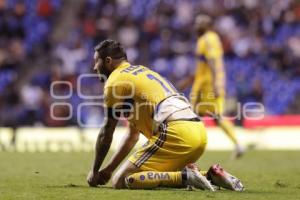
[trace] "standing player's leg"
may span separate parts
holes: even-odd
[[[229,120],[223,118],[222,115],[224,111],[224,98],[222,97],[218,97],[215,101],[216,105],[216,109],[213,113],[217,114],[214,117],[217,124],[225,133],[229,138],[235,145],[235,147],[234,158],[238,158],[243,155],[245,151],[241,144],[240,144],[234,131],[234,128],[232,124]]]
[[[235,151],[233,156],[234,158],[238,158],[242,156],[245,152],[245,150],[243,146],[241,145],[237,139],[236,135],[233,130],[233,126],[230,121],[223,119],[221,117],[215,121],[217,122],[217,123],[230,139],[235,145]]]
[[[194,97],[193,106],[194,110],[199,116],[203,116],[207,115],[212,116],[216,123],[224,132],[234,144],[235,146],[235,151],[233,157],[236,158],[242,156],[245,151],[241,144],[240,144],[234,131],[234,129],[232,123],[228,120],[224,119],[222,116],[224,109],[224,97],[221,97],[215,98],[212,92],[211,93],[212,89],[208,87],[208,88],[202,90],[197,93],[194,92],[194,95],[190,95],[192,96],[196,96],[196,98]]]

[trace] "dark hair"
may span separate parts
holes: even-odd
[[[98,52],[101,58],[104,59],[109,56],[110,57],[114,59],[119,59],[123,58],[126,60],[127,60],[127,56],[125,51],[122,45],[118,42],[114,40],[108,39],[106,39],[98,44],[94,49],[94,50]]]

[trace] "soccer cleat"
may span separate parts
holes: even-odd
[[[212,184],[223,188],[235,191],[244,191],[244,187],[240,180],[234,176],[225,171],[219,164],[214,164],[216,165],[211,166],[206,175],[208,180],[210,180]]]
[[[240,158],[245,154],[246,150],[244,147],[237,145],[232,155],[232,159],[239,159]]]
[[[186,179],[184,182],[184,184],[188,186],[189,185],[199,189],[204,190],[215,191],[214,187],[211,184],[209,180],[199,172],[198,166],[196,164],[192,163],[193,164],[189,164],[184,168],[183,173],[187,174],[186,175]]]

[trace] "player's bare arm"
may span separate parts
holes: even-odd
[[[137,142],[140,134],[138,130],[131,125],[130,128],[129,132],[125,137],[123,141],[121,141],[121,144],[117,151],[114,154],[109,162],[109,164],[99,172],[99,178],[101,179],[102,177],[108,179],[107,181],[110,179],[111,175],[120,164],[130,152],[133,148]]]
[[[97,186],[98,182],[99,176],[98,172],[110,148],[113,137],[113,135],[116,125],[118,121],[116,119],[112,118],[108,118],[107,122],[103,128],[101,129],[96,142],[95,151],[95,157],[92,168],[88,176],[87,181],[89,185],[94,187]]]

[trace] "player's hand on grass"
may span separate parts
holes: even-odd
[[[110,169],[106,168],[103,168],[105,169],[100,170],[98,176],[99,176],[98,180],[98,184],[100,185],[104,185],[108,182],[112,175],[112,171]]]
[[[87,181],[90,187],[97,187],[99,178],[99,172],[95,172],[91,170],[88,175],[87,177]]]

